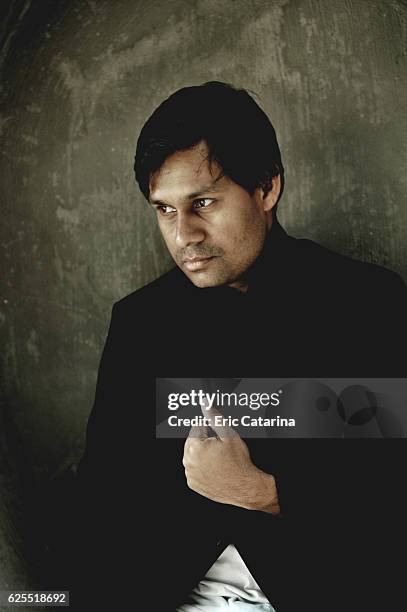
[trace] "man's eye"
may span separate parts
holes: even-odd
[[[213,199],[209,198],[202,198],[194,200],[193,204],[195,208],[204,208],[210,205],[213,201]]]
[[[163,215],[167,215],[168,214],[176,211],[176,209],[170,206],[164,205],[157,205],[156,208],[157,212],[158,212]]]

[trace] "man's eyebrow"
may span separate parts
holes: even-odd
[[[193,199],[203,194],[204,193],[208,193],[213,192],[218,190],[217,184],[216,183],[216,179],[214,182],[209,185],[204,186],[198,190],[194,192],[188,194],[183,198],[186,200]]]
[[[217,177],[211,184],[203,186],[198,190],[185,195],[182,199],[186,201],[196,198],[203,194],[212,192],[217,191],[218,187],[217,184],[220,179],[223,175]],[[150,199],[150,204],[155,205],[168,206],[163,201],[156,199]]]

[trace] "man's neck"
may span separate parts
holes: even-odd
[[[239,280],[229,284],[229,288],[230,287],[239,291],[243,293],[246,293],[248,290],[248,283],[242,280]]]
[[[237,290],[243,293],[247,293],[249,286],[251,273],[253,267],[255,268],[257,263],[262,256],[264,251],[265,246],[269,237],[272,225],[274,225],[274,219],[272,223],[270,219],[267,230],[264,243],[261,251],[259,255],[255,261],[249,269],[238,279],[228,285],[228,286]]]

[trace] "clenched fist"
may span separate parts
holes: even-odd
[[[202,405],[202,413],[208,419],[211,429],[216,433],[216,437],[209,437],[209,427],[192,427],[184,446],[183,463],[188,486],[196,492],[216,502],[234,505],[253,510],[259,510],[277,515],[280,511],[275,480],[273,476],[262,471],[252,463],[247,445],[232,427],[216,424],[222,420],[222,416],[216,409]]]

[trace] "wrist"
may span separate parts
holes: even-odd
[[[261,470],[257,470],[257,477],[258,485],[256,490],[256,494],[251,505],[251,509],[268,513],[275,515],[279,515],[280,511],[276,482],[274,476],[266,473]]]

